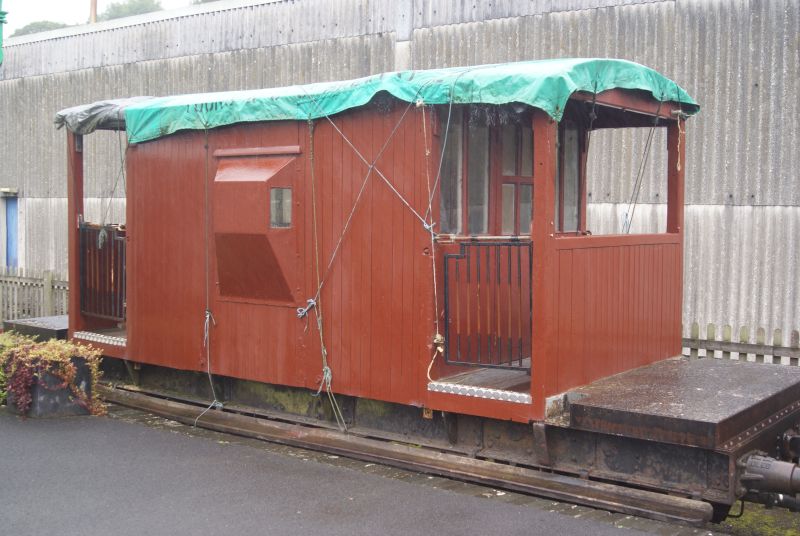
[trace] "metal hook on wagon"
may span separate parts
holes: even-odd
[[[301,319],[307,315],[310,310],[316,306],[316,302],[313,298],[307,300],[307,307],[301,307],[296,309],[297,317]]]
[[[445,340],[443,336],[437,332],[432,341],[433,353],[429,364],[427,370],[427,376],[429,383],[434,381],[431,376],[431,372],[436,358],[440,353],[444,356],[445,346]]]
[[[438,353],[444,354],[444,349],[445,339],[440,333],[436,333],[434,337],[432,342],[435,349]]]

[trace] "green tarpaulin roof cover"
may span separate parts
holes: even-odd
[[[597,93],[616,88],[649,91],[657,100],[681,102],[687,115],[696,113],[700,108],[687,93],[674,82],[651,69],[631,61],[612,59],[558,59],[440,69],[393,72],[353,80],[256,90],[185,95],[148,99],[125,107],[124,112],[129,142],[136,143],[152,140],[185,129],[200,130],[243,122],[316,119],[365,105],[379,92],[384,91],[406,102],[422,102],[426,104],[469,103],[499,104],[524,103],[541,109],[558,121],[570,96],[577,91]]]

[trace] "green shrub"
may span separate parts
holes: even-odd
[[[105,409],[97,393],[97,384],[101,376],[100,367],[101,360],[100,351],[86,345],[55,339],[42,342],[11,332],[0,334],[0,403],[6,399],[9,394],[13,394],[14,404],[21,414],[26,414],[30,407],[32,400],[31,389],[35,383],[49,389],[69,389],[73,401],[84,407],[93,415],[103,414]],[[72,358],[82,359],[90,369],[91,387],[89,396],[76,384],[77,370]],[[46,373],[58,379],[60,383],[54,386],[48,386],[39,380]]]

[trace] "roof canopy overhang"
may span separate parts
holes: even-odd
[[[652,69],[630,61],[614,59],[556,59],[428,70],[392,72],[353,80],[244,91],[180,95],[160,98],[145,97],[103,102],[63,110],[56,115],[56,124],[84,134],[99,128],[126,128],[130,143],[139,143],[159,138],[183,130],[203,130],[244,122],[316,119],[366,105],[378,93],[385,92],[405,102],[427,104],[501,104],[522,103],[541,109],[556,121],[561,121],[568,100],[576,92],[597,94],[614,89],[637,90],[649,93],[656,101],[677,103],[687,116],[699,112],[699,106],[678,84]]]

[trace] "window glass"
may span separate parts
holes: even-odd
[[[462,171],[463,141],[463,125],[461,108],[454,107],[450,116],[450,124],[447,128],[448,114],[448,108],[444,108],[440,116],[440,122],[442,130],[447,129],[447,137],[444,149],[441,178],[440,225],[440,232],[447,234],[459,234],[462,230],[462,207],[463,175]]]
[[[484,125],[469,125],[468,130],[467,164],[468,182],[468,234],[485,234],[488,230],[488,198],[489,176],[489,128]]]
[[[526,235],[530,234],[530,229],[532,214],[532,185],[528,184],[520,184],[519,189],[519,235]]]
[[[532,127],[528,126],[521,126],[521,141],[520,145],[521,155],[521,165],[520,176],[529,177],[533,177],[533,136]]]
[[[510,184],[507,183],[502,185],[501,233],[503,235],[511,235],[515,234],[515,227],[516,189],[516,185],[512,183]]]
[[[517,175],[516,169],[517,165],[517,141],[516,136],[517,130],[515,125],[511,124],[507,124],[502,127],[501,135],[502,157],[502,176],[513,176]]]
[[[560,166],[560,158],[556,158],[555,173],[554,179],[555,185],[555,227],[556,231],[560,231],[559,227],[560,217],[560,197],[561,193]],[[556,153],[559,154],[560,148],[562,142],[559,138],[557,141],[557,148]]]
[[[524,125],[508,124],[502,127],[501,135],[502,157],[502,176],[517,176],[532,177],[533,173],[533,160],[532,127]]]
[[[292,193],[290,188],[270,188],[270,227],[275,228],[287,228],[291,227]]]
[[[579,196],[580,182],[579,165],[580,155],[579,132],[575,126],[567,124],[564,129],[563,142],[563,211],[563,232],[573,232],[579,229],[580,200]]]

